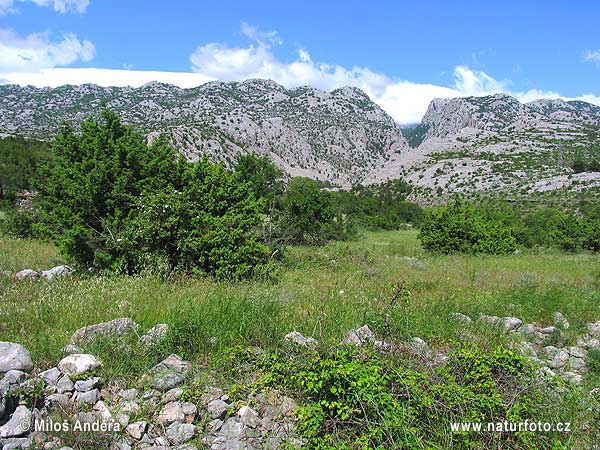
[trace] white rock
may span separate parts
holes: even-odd
[[[77,375],[96,370],[102,367],[102,363],[94,356],[90,354],[74,354],[66,357],[61,360],[58,365],[58,369],[64,374],[71,375]]]
[[[159,344],[166,336],[168,332],[168,328],[169,328],[168,324],[157,324],[145,333],[140,339],[140,343],[147,346],[153,346]]]
[[[0,427],[0,438],[8,438],[19,437],[29,433],[31,431],[32,419],[32,412],[25,406],[18,406],[6,424]]]
[[[128,425],[125,429],[126,433],[132,437],[137,440],[141,440],[148,426],[148,423],[144,421],[139,421]]]
[[[120,337],[138,329],[139,325],[129,318],[119,318],[110,321],[91,325],[80,328],[72,335],[70,342],[72,344],[79,344],[91,342],[96,338],[101,336],[106,337]]]
[[[30,354],[22,345],[10,342],[0,342],[0,375],[11,370],[19,370],[25,372],[29,372],[32,370],[33,366]]]
[[[62,278],[70,276],[74,271],[71,267],[64,265],[59,265],[45,271],[42,271],[42,277],[49,281],[50,281],[56,278]]]
[[[296,331],[294,331],[289,333],[284,337],[284,341],[289,344],[294,344],[299,346],[308,347],[312,347],[317,344],[317,340],[311,337],[306,337]]]
[[[25,269],[15,274],[15,279],[19,281],[27,280],[31,281],[35,280],[39,277],[39,273],[33,270],[29,269]]]

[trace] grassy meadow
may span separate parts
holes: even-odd
[[[216,382],[242,392],[256,380],[240,379],[240,366],[252,366],[240,358],[253,346],[284,357],[274,361],[266,380],[295,379],[277,370],[300,370],[293,365],[314,364],[319,364],[288,354],[282,338],[293,329],[317,339],[324,352],[332,350],[352,328],[368,324],[382,340],[400,342],[418,335],[436,350],[445,351],[472,344],[493,358],[475,356],[473,370],[491,371],[488,364],[505,364],[504,348],[515,344],[497,329],[478,321],[466,325],[449,317],[455,311],[477,318],[479,314],[514,316],[539,325],[551,325],[554,312],[561,311],[572,324],[565,332],[565,345],[573,344],[589,322],[600,319],[600,255],[552,251],[524,252],[508,256],[435,256],[423,252],[414,230],[368,233],[353,241],[332,243],[322,247],[289,247],[276,281],[223,282],[180,274],[147,273],[133,277],[78,274],[74,277],[50,282],[15,282],[9,274],[25,268],[41,270],[64,262],[53,245],[44,242],[0,237],[0,298],[0,341],[19,342],[31,351],[37,372],[55,365],[63,355],[61,350],[78,327],[127,316],[141,324],[140,334],[158,323],[169,323],[169,333],[162,345],[149,349],[140,345],[135,334],[117,341],[98,339],[84,348],[105,362],[99,376],[117,386],[135,386],[143,373],[173,351],[194,363],[193,380],[185,392],[193,393],[201,386]],[[400,444],[391,437],[383,448],[522,448],[525,442],[533,448],[584,448],[597,440],[597,412],[588,392],[599,384],[600,378],[594,369],[585,375],[582,389],[568,390],[558,382],[562,395],[546,394],[535,405],[550,401],[553,407],[538,409],[535,417],[553,423],[568,420],[574,422],[575,433],[521,435],[517,440],[501,435],[455,435],[445,425],[453,413],[436,410],[424,385],[411,384],[416,372],[405,372],[403,366],[430,373],[431,380],[441,382],[431,367],[422,367],[423,362],[394,354],[389,361],[374,359],[398,374],[404,389],[414,390],[414,404],[434,412],[416,419],[402,409],[397,411],[400,422],[390,428],[384,420],[376,430],[394,430],[395,436],[422,436]],[[321,360],[328,369],[331,364],[347,364],[365,382],[380,368],[369,359],[355,366],[353,362],[334,363],[334,359]],[[462,400],[469,409],[484,384],[475,384]],[[503,384],[501,375],[497,389],[510,399],[516,386]],[[328,448],[350,448],[334,443],[346,439],[342,431]],[[450,383],[447,400],[464,387]],[[470,355],[468,351],[456,360],[468,367]],[[357,422],[356,430],[370,430],[369,424]],[[485,403],[465,412],[487,410]],[[73,441],[74,448],[87,448]],[[510,355],[507,365],[516,362]],[[486,414],[496,414],[491,408]]]
[[[151,273],[130,277],[79,276],[55,282],[15,282],[5,275],[0,280],[0,339],[22,343],[30,350],[38,367],[49,366],[60,358],[62,348],[76,328],[120,317],[129,317],[141,324],[143,332],[157,323],[170,323],[173,350],[210,362],[237,345],[276,348],[281,345],[283,336],[293,330],[315,337],[324,344],[335,344],[352,328],[367,324],[379,335],[391,334],[400,339],[420,336],[436,348],[464,338],[464,327],[449,319],[451,312],[461,312],[476,318],[480,313],[501,316],[514,316],[539,325],[551,324],[553,312],[561,311],[572,324],[567,333],[573,337],[582,333],[587,322],[600,319],[600,256],[591,254],[570,254],[553,251],[502,256],[430,256],[421,250],[416,231],[370,232],[351,242],[333,243],[320,248],[298,247],[289,249],[277,281],[229,283],[189,277],[183,274],[165,276]],[[55,247],[48,243],[2,237],[0,241],[0,268],[11,273],[26,268],[41,270],[63,262]],[[393,302],[394,289],[399,283],[410,292],[403,301]]]

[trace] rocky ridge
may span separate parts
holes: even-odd
[[[76,127],[89,115],[97,117],[103,104],[117,112],[125,122],[141,128],[151,140],[163,132],[179,150],[193,161],[203,155],[230,165],[239,154],[254,153],[268,156],[291,176],[305,176],[341,184],[358,183],[368,171],[390,158],[392,154],[406,150],[408,146],[399,128],[392,119],[361,90],[349,87],[326,92],[308,86],[289,90],[270,80],[248,80],[241,83],[211,82],[192,89],[183,89],[170,85],[153,82],[138,88],[101,87],[96,85],[64,86],[55,89],[0,85],[0,134],[15,135],[47,140],[56,134],[62,121]]]

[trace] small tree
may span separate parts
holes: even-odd
[[[338,239],[344,237],[344,230],[340,214],[334,206],[329,192],[321,190],[316,180],[300,177],[291,179],[286,191],[282,197],[280,207],[280,218],[279,223],[280,231],[286,241],[294,243],[319,244],[331,239]]]
[[[82,124],[80,136],[68,128],[62,129],[53,146],[55,163],[47,172],[47,182],[40,186],[40,203],[44,219],[63,252],[82,266],[133,273],[155,265],[193,269],[223,277],[243,277],[252,275],[256,266],[267,259],[266,247],[256,244],[254,232],[260,218],[260,206],[245,183],[239,183],[234,174],[205,160],[195,163],[188,162],[160,138],[149,147],[143,135],[130,127],[123,125],[114,113],[104,110],[100,122],[89,119]]]

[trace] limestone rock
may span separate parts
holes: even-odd
[[[0,342],[0,375],[11,370],[17,370],[25,372],[29,372],[32,370],[33,366],[30,354],[22,345],[10,342]]]
[[[78,375],[99,369],[102,365],[100,361],[95,356],[88,354],[74,354],[66,357],[61,360],[58,365],[58,369],[64,374],[69,375]]]
[[[122,336],[138,329],[139,325],[129,318],[118,318],[108,322],[100,323],[83,327],[75,331],[71,338],[70,343],[73,344],[81,344],[90,342],[100,336],[113,338]]]

